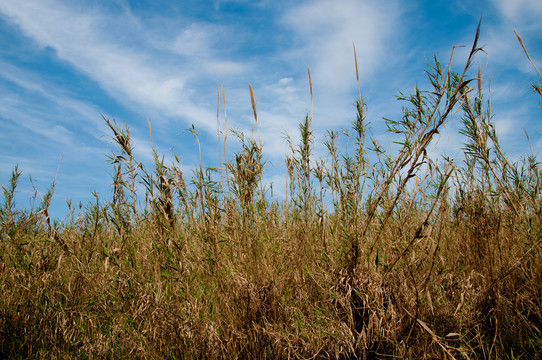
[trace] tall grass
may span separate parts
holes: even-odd
[[[262,180],[265,170],[254,93],[250,91],[258,138],[235,132],[241,150],[226,157],[226,131],[218,131],[220,165],[216,168],[198,167],[190,178],[183,171],[178,157],[169,165],[153,148],[154,162],[149,169],[134,157],[129,129],[105,118],[118,149],[109,158],[114,171],[112,200],[104,202],[96,193],[81,213],[60,224],[47,215],[54,184],[37,208],[18,210],[13,201],[20,170],[16,167],[3,191],[4,200],[0,209],[0,288],[0,356],[7,358],[293,358],[509,359],[528,358],[542,352],[542,258],[540,252],[542,222],[540,165],[533,153],[514,163],[505,156],[492,123],[490,102],[482,85],[481,72],[472,69],[478,46],[479,29],[465,65],[456,72],[452,56],[447,66],[436,60],[426,69],[430,88],[398,96],[405,108],[400,120],[385,119],[388,131],[396,145],[389,151],[367,135],[366,104],[359,91],[352,128],[344,133],[352,147],[342,148],[339,133],[331,129],[323,141],[329,155],[324,159],[313,159],[312,112],[299,124],[300,144],[287,140],[291,150],[286,157],[286,199],[274,199]],[[464,142],[463,159],[431,158],[428,148],[448,122],[459,118]],[[195,127],[191,131],[200,145]],[[222,89],[223,107],[227,103]]]

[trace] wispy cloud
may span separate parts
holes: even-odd
[[[542,15],[542,2],[535,0],[516,0],[512,1],[504,0],[493,0],[497,8],[505,18],[515,23],[530,23],[528,27],[533,27],[538,28],[542,27],[540,24],[540,19]]]
[[[227,78],[237,74],[245,81],[228,82],[233,86],[232,93],[240,92],[237,88],[260,76],[254,69],[268,66],[261,57],[241,62],[227,52],[223,44],[229,35],[235,44],[236,31],[226,26],[201,22],[187,22],[183,27],[183,20],[163,18],[168,34],[148,28],[125,8],[107,12],[99,7],[81,9],[77,6],[51,0],[36,2],[31,1],[1,4],[0,10],[21,28],[23,32],[41,46],[53,48],[60,58],[81,71],[96,82],[119,102],[149,114],[178,117],[187,124],[193,123],[211,133],[216,131],[216,116],[212,108],[211,85],[200,90],[202,80],[210,85],[218,78]],[[284,10],[279,22],[292,32],[294,41],[275,55],[291,67],[297,67],[296,72],[270,80],[277,82],[284,78],[303,73],[304,63],[311,66],[318,110],[335,103],[340,109],[349,107],[352,99],[342,96],[355,87],[352,43],[357,45],[360,74],[362,78],[373,71],[381,64],[386,42],[392,32],[398,13],[396,4],[371,5],[354,1],[329,2],[317,0],[306,2]],[[288,84],[276,83],[270,94],[257,94],[262,100],[262,110],[270,112],[270,118],[284,120],[271,123],[268,129],[273,136],[290,127],[284,119],[290,116],[300,117],[300,107],[307,108],[308,104],[302,105],[300,99],[307,99],[307,79],[304,75]],[[334,110],[332,115],[336,119],[347,116]],[[331,118],[332,113],[321,113],[322,118]],[[348,107],[335,102],[341,100],[348,101]],[[271,113],[273,109],[282,113]]]
[[[491,57],[491,62],[509,66],[517,66],[517,69],[524,72],[529,72],[530,68],[513,31],[516,30],[523,36],[526,43],[528,45],[540,40],[542,32],[542,22],[539,21],[542,17],[542,2],[534,0],[520,0],[516,1],[494,0],[492,2],[497,11],[498,17],[489,23],[484,29],[486,35],[486,48]],[[537,47],[531,47],[532,56],[541,56],[537,52]]]
[[[169,47],[156,48],[157,42],[140,43],[136,46],[137,41],[153,38],[146,29],[129,14],[121,11],[111,15],[97,8],[81,10],[64,2],[50,1],[0,3],[0,10],[12,21],[18,24],[24,33],[43,47],[49,47],[55,50],[59,58],[80,70],[97,83],[119,102],[144,110],[162,112],[165,116],[181,116],[188,122],[193,122],[212,129],[213,113],[198,105],[197,95],[186,85],[196,78],[197,70],[193,62],[187,61],[186,57],[198,57],[200,67],[211,73],[233,74],[243,71],[243,65],[230,61],[222,61],[206,56],[212,47],[212,35],[219,30],[211,26],[192,24],[184,28],[177,28],[178,36],[173,35]],[[126,28],[122,30],[118,29],[118,23],[124,24]]]
[[[343,94],[350,89],[355,82],[354,70],[353,43],[357,46],[359,71],[362,79],[376,70],[383,63],[390,37],[394,30],[400,13],[397,2],[373,3],[347,0],[333,1],[316,0],[303,3],[288,10],[282,20],[285,26],[291,29],[295,38],[289,53],[296,61],[302,58],[309,60],[314,76],[314,82],[323,89]]]

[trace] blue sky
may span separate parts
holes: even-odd
[[[356,45],[362,93],[368,105],[367,116],[374,136],[386,142],[382,117],[399,118],[402,104],[393,98],[399,91],[408,92],[417,84],[425,85],[424,69],[435,54],[446,64],[453,45],[467,46],[456,51],[456,63],[460,66],[472,44],[477,23],[483,16],[480,41],[488,55],[478,56],[486,85],[490,77],[494,120],[507,153],[515,159],[530,150],[523,130],[528,130],[534,153],[542,149],[542,110],[538,108],[541,100],[528,86],[537,76],[514,36],[514,28],[520,33],[535,63],[542,69],[542,0],[385,1],[321,0],[144,1],[112,0],[108,1],[0,0],[0,184],[6,185],[13,167],[18,164],[23,173],[17,199],[19,207],[29,207],[29,174],[42,193],[57,178],[52,213],[61,218],[67,212],[66,199],[85,204],[95,189],[103,199],[109,198],[113,170],[106,157],[114,147],[107,127],[101,116],[129,125],[137,159],[148,163],[152,157],[147,118],[151,121],[155,146],[170,159],[172,148],[181,158],[181,163],[187,176],[199,163],[198,148],[193,136],[184,130],[194,125],[201,141],[204,165],[214,166],[218,161],[216,102],[216,83],[225,91],[228,126],[250,134],[253,124],[248,83],[253,86],[267,165],[265,178],[282,190],[284,182],[284,160],[287,147],[282,135],[288,132],[295,140],[298,123],[311,110],[307,66],[311,69],[314,95],[314,127],[317,144],[321,144],[325,130],[346,128],[354,118],[354,102],[357,92],[352,44]],[[456,130],[458,120],[447,125],[447,133],[441,136],[438,151],[453,156],[459,154],[462,141]],[[324,148],[319,145],[315,148],[316,156],[325,157]],[[220,104],[220,127],[224,132],[224,113]],[[236,142],[228,142],[228,149],[233,150]]]

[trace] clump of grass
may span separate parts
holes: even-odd
[[[254,93],[249,86],[258,138],[234,131],[241,149],[226,157],[226,132],[218,130],[219,168],[205,168],[202,163],[189,180],[184,174],[177,155],[170,165],[153,149],[154,161],[150,169],[135,159],[128,128],[106,119],[118,149],[109,157],[114,170],[111,200],[103,201],[97,196],[78,213],[62,223],[51,221],[48,212],[54,184],[36,209],[20,210],[15,206],[14,195],[21,172],[15,167],[0,208],[0,285],[0,356],[8,358],[359,358],[447,358],[514,359],[542,352],[542,258],[540,254],[542,222],[540,165],[533,153],[516,163],[506,157],[492,124],[490,99],[485,99],[480,68],[472,75],[472,61],[481,50],[477,44],[479,29],[465,65],[457,73],[452,58],[447,66],[435,59],[427,71],[430,88],[398,96],[405,105],[402,119],[385,119],[396,146],[387,150],[368,136],[367,106],[359,90],[352,127],[342,133],[330,129],[324,141],[329,154],[323,159],[313,159],[312,110],[300,124],[300,144],[289,140],[290,150],[286,158],[286,198],[280,201],[269,194],[262,180],[265,171]],[[462,159],[431,157],[428,147],[452,118],[461,118],[464,152]],[[348,138],[351,147],[341,148],[340,136]],[[200,146],[196,127],[189,129]],[[217,115],[221,95],[217,86]],[[312,82],[308,73],[312,100]]]

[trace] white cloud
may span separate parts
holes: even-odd
[[[213,38],[217,37],[221,30],[220,27],[203,24],[192,23],[185,29],[180,32],[180,34],[176,36],[171,46],[171,50],[177,54],[189,56],[204,56],[209,53],[212,49]]]
[[[536,62],[540,63],[536,57],[540,55],[536,52],[536,48],[535,44],[541,40],[542,28],[542,2],[537,0],[517,0],[513,1],[501,0],[493,0],[492,2],[497,10],[499,18],[482,28],[483,33],[487,33],[486,39],[488,53],[490,54],[490,60],[495,63],[505,64],[509,66],[515,66],[522,72],[527,73],[532,71],[532,67],[528,61],[514,33],[515,29],[522,37],[527,49]]]
[[[370,74],[381,65],[386,50],[386,44],[397,23],[399,10],[395,2],[377,3],[364,2],[349,0],[332,1],[314,0],[288,10],[283,19],[284,25],[292,30],[296,41],[293,46],[292,53],[295,58],[308,58],[314,83],[325,89],[343,92],[351,88],[355,81],[355,74],[353,50],[353,43],[355,43],[358,57],[358,68],[362,78]]]
[[[250,65],[244,64],[238,62],[223,60],[210,60],[205,63],[204,68],[206,72],[213,76],[218,77],[237,75],[245,73],[252,68]]]
[[[54,49],[60,58],[89,76],[118,101],[141,112],[143,118],[149,115],[155,121],[162,117],[180,117],[188,124],[192,123],[211,134],[216,133],[216,115],[214,110],[212,85],[219,79],[231,79],[228,93],[243,94],[241,106],[233,106],[230,121],[242,128],[250,128],[252,119],[248,116],[239,116],[240,112],[250,114],[250,99],[239,89],[249,82],[265,78],[265,85],[255,88],[262,128],[270,154],[277,154],[283,147],[281,134],[283,130],[296,133],[298,122],[311,110],[306,65],[311,65],[315,97],[315,117],[322,128],[330,127],[320,119],[344,122],[352,113],[352,98],[343,95],[355,88],[355,74],[352,42],[356,44],[360,74],[362,78],[378,68],[386,50],[386,43],[398,16],[397,6],[393,4],[379,5],[349,1],[330,2],[318,0],[304,3],[285,10],[281,23],[291,30],[295,41],[279,58],[305,74],[301,79],[294,79],[294,75],[272,68],[275,75],[260,71],[262,67],[273,66],[270,59],[256,57],[243,62],[227,59],[236,57],[225,44],[229,36],[235,44],[235,31],[224,26],[199,22],[188,23],[178,19],[161,19],[167,32],[148,27],[125,9],[109,14],[98,7],[81,9],[54,0],[6,3],[0,5],[0,10],[21,28],[24,33],[42,46]]]
[[[515,23],[536,22],[533,26],[540,28],[540,18],[542,18],[542,2],[538,0],[493,0],[497,8],[505,18]]]
[[[0,11],[13,22],[17,23],[25,34],[36,41],[40,46],[49,47],[55,50],[60,58],[83,72],[96,81],[114,98],[121,102],[148,112],[160,111],[167,116],[178,116],[209,129],[213,128],[213,113],[198,105],[198,101],[191,98],[193,91],[188,89],[187,81],[193,81],[196,74],[194,67],[207,69],[208,73],[226,72],[232,74],[243,72],[243,65],[230,61],[225,61],[208,58],[198,60],[196,66],[177,54],[190,55],[206,53],[212,45],[211,37],[214,28],[193,24],[180,32],[169,49],[155,49],[156,43],[143,41],[153,37],[146,34],[153,29],[144,29],[129,13],[107,14],[96,9],[79,9],[53,0],[0,3]],[[123,24],[126,28],[120,31],[118,23]],[[139,39],[142,44],[134,45]]]

